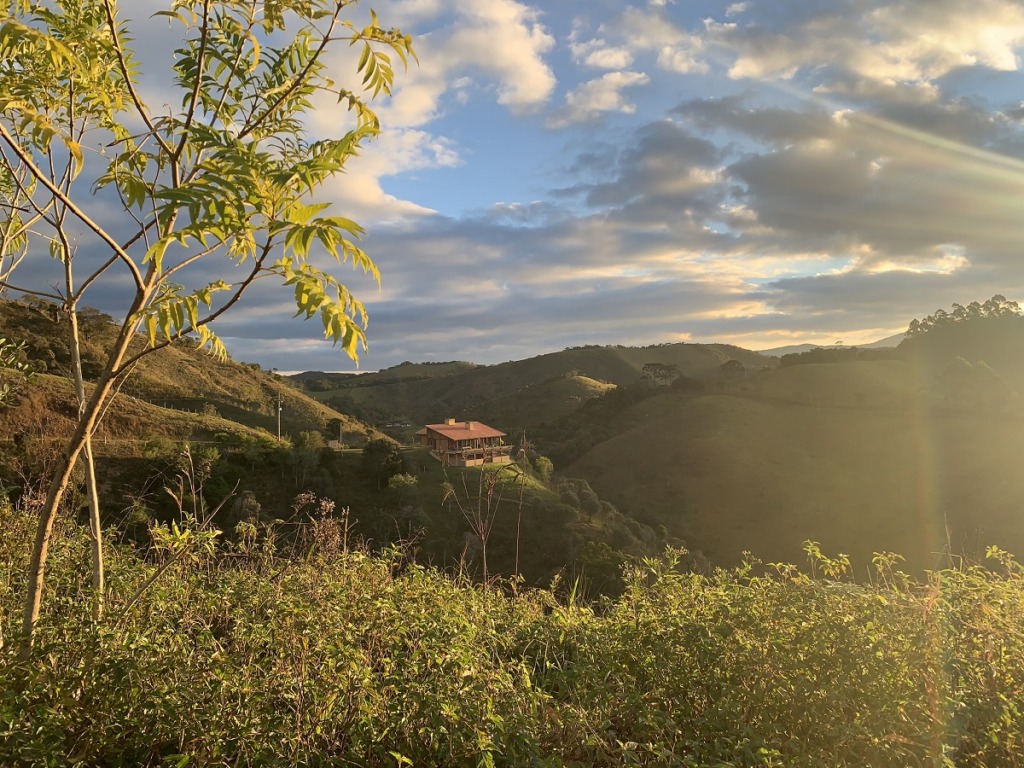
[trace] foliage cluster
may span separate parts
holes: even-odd
[[[189,544],[180,528],[146,555],[118,546],[110,551],[108,619],[92,624],[75,596],[90,589],[80,567],[89,557],[85,532],[62,520],[53,539],[52,581],[32,663],[18,662],[10,646],[0,649],[0,761],[4,764],[272,765],[790,766],[1021,765],[1024,727],[1024,579],[1020,567],[1000,552],[1005,571],[966,568],[936,573],[920,584],[894,570],[893,556],[879,556],[874,582],[860,585],[844,580],[845,561],[810,547],[814,576],[780,564],[759,575],[751,566],[704,575],[679,571],[676,551],[630,570],[622,598],[589,606],[565,589],[521,592],[481,586],[406,563],[400,549],[376,557],[350,550],[338,528],[324,519],[314,526],[302,559],[287,559],[276,549],[273,529],[250,527],[232,544]],[[5,638],[11,635],[31,519],[4,506],[0,523],[12,534],[0,540],[0,614]],[[137,594],[160,568],[162,575]],[[171,557],[175,545],[189,556]]]
[[[904,340],[897,349],[905,356],[925,364],[937,374],[957,356],[973,363],[983,360],[1002,375],[1019,380],[1024,376],[1024,366],[1020,353],[1024,343],[1024,317],[1017,302],[996,295],[983,303],[972,302],[966,306],[954,303],[950,312],[942,309],[920,320],[914,319],[910,324]]]
[[[31,379],[33,372],[30,366],[23,360],[24,352],[24,343],[15,343],[0,335],[0,375],[5,371],[14,373],[13,381],[0,381],[0,407],[6,405],[12,401],[18,390],[18,385]]]
[[[953,303],[951,311],[939,309],[934,313],[919,320],[915,318],[910,322],[906,335],[908,339],[931,332],[936,329],[955,325],[959,323],[974,322],[979,320],[1007,318],[1020,319],[1021,311],[1018,302],[1008,300],[1003,296],[998,294],[983,303],[970,302],[966,307],[958,303]]]
[[[465,508],[474,509],[481,469],[444,468],[421,450],[402,450],[390,440],[371,441],[364,449],[340,452],[325,447],[320,432],[301,432],[295,440],[283,443],[246,435],[217,433],[212,442],[153,439],[135,445],[135,455],[100,455],[97,466],[106,484],[100,503],[102,522],[116,539],[145,547],[154,525],[170,525],[179,509],[166,488],[174,489],[179,474],[201,468],[196,491],[205,509],[222,508],[212,523],[224,529],[229,540],[237,523],[280,524],[282,538],[292,540],[308,516],[298,500],[307,496],[329,501],[345,514],[354,537],[376,552],[402,541],[416,540],[409,557],[446,567],[462,567],[475,578],[482,577],[483,558],[477,533],[448,492],[456,487]],[[660,551],[665,538],[617,511],[608,501],[601,501],[584,480],[558,480],[558,489],[549,486],[551,463],[540,455],[535,460],[541,471],[522,461],[522,489],[514,472],[504,473],[500,504],[495,504],[488,544],[491,573],[509,577],[517,574],[527,585],[545,584],[563,569],[581,577],[591,590],[609,593],[621,591],[621,564]],[[68,427],[49,420],[37,424],[14,442],[0,447],[0,489],[15,503],[27,507],[37,502],[38,479],[44,476],[55,444],[43,435]],[[78,475],[65,504],[72,513],[80,511],[82,478]],[[575,490],[566,494],[571,503],[558,498],[564,486]]]

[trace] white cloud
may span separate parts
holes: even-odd
[[[632,114],[635,110],[635,105],[627,101],[622,93],[624,89],[649,83],[649,77],[643,72],[624,71],[607,73],[601,77],[584,83],[566,95],[565,104],[548,122],[548,126],[557,128],[594,119],[605,113],[614,112]]]
[[[969,6],[955,0],[936,0],[928,3],[843,0],[829,6],[801,8],[800,13],[757,17],[758,6],[749,7],[750,24],[708,23],[708,41],[733,52],[735,59],[729,73],[733,78],[792,78],[797,72],[830,66],[868,81],[887,83],[929,83],[960,67],[979,65],[1002,71],[1014,71],[1020,66],[1016,50],[1024,43],[1024,8],[1015,0],[982,0]]]
[[[632,64],[633,55],[626,47],[609,45],[605,40],[598,38],[581,43],[577,42],[570,42],[570,49],[576,61],[590,67],[615,70],[623,70]]]
[[[360,221],[387,221],[431,212],[409,201],[400,201],[382,191],[381,177],[424,168],[448,167],[460,163],[456,145],[424,128],[443,114],[446,95],[462,106],[484,91],[515,113],[532,111],[550,99],[557,81],[543,56],[555,46],[554,38],[547,32],[536,9],[515,0],[417,0],[392,5],[395,22],[414,25],[412,30],[419,63],[412,62],[407,71],[397,71],[393,96],[373,104],[384,129],[379,139],[368,145],[352,164],[348,174],[331,186],[339,202],[362,217]],[[322,102],[312,113],[313,131],[336,134],[350,117],[334,103]],[[330,66],[338,72],[355,72],[358,49],[342,49],[335,53]],[[431,25],[436,28],[417,35],[415,25]]]
[[[942,77],[961,68],[1015,71],[1024,37],[1024,3],[1012,0],[838,0],[821,3],[727,1],[714,6],[715,21],[693,22],[695,5],[657,0],[572,4],[587,10],[559,51],[590,70],[548,122],[562,126],[636,111],[627,88],[645,85],[654,68],[684,74],[711,72],[714,79],[656,77],[659,83],[733,95],[693,101],[628,137],[586,132],[575,185],[527,204],[511,199],[455,220],[385,193],[389,174],[460,163],[458,143],[437,136],[430,123],[463,102],[498,101],[518,113],[549,103],[557,83],[548,59],[567,4],[551,3],[550,17],[514,0],[400,0],[393,4],[413,26],[422,63],[400,77],[395,99],[383,107],[384,132],[327,191],[359,222],[398,221],[393,227],[373,227],[366,246],[384,273],[384,291],[364,293],[372,315],[370,367],[431,354],[484,361],[522,357],[568,344],[650,342],[685,333],[693,339],[803,338],[810,332],[856,341],[858,329],[874,329],[868,340],[904,326],[912,314],[1022,286],[1019,246],[1024,234],[1024,128],[981,105],[996,89],[971,93],[972,77]],[[727,72],[751,80],[794,78],[793,86],[764,89],[721,82]],[[429,297],[444,294],[445,307],[431,306]],[[324,125],[338,118],[324,109]],[[645,110],[656,94],[645,90]],[[816,100],[827,93],[836,105]]]
[[[514,0],[437,0],[430,5],[439,17],[443,9],[451,18],[446,25],[413,37],[419,60],[398,78],[392,99],[380,110],[386,126],[413,127],[422,126],[438,117],[443,106],[442,99],[453,88],[462,92],[469,76],[478,87],[491,86],[497,93],[498,102],[517,112],[528,111],[548,101],[554,91],[556,78],[543,56],[554,47],[555,41],[541,22],[539,11]]]
[[[382,178],[402,172],[427,168],[452,167],[460,164],[460,159],[451,142],[421,130],[406,129],[386,131],[351,163],[346,174],[334,177],[325,190],[328,197],[334,201],[340,211],[364,225],[376,222],[390,222],[433,213],[430,209],[405,200],[400,200],[384,192],[380,182]]]
[[[704,59],[707,45],[702,35],[686,31],[671,22],[663,10],[645,10],[637,8],[628,8],[613,28],[609,24],[602,28],[609,32],[613,29],[623,40],[623,48],[635,54],[656,53],[658,66],[665,70],[683,74],[708,72],[709,67]]]
[[[665,46],[659,53],[657,61],[659,66],[663,69],[681,74],[698,73],[706,73],[709,66],[695,55],[696,51],[680,46]]]
[[[636,8],[628,8],[615,25],[615,29],[624,37],[626,44],[635,50],[659,50],[666,46],[673,46],[692,36],[671,22],[663,12],[650,12]]]
[[[547,101],[553,93],[556,81],[553,72],[541,56],[554,48],[555,41],[540,22],[538,11],[513,0],[462,0],[454,5],[459,13],[459,19],[447,35],[432,43],[441,68],[446,74],[461,71],[484,71],[497,81],[498,101],[516,111],[529,110]]]

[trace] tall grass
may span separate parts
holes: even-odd
[[[66,523],[56,542],[37,651],[31,665],[18,665],[9,641],[0,654],[0,765],[456,766],[814,766],[1024,766],[1024,583],[1019,566],[1000,552],[996,571],[974,567],[946,570],[918,583],[895,571],[883,557],[873,584],[849,584],[835,561],[818,554],[816,564],[831,575],[811,576],[784,565],[756,573],[750,566],[703,576],[679,571],[675,552],[632,570],[623,597],[586,605],[565,589],[524,591],[482,585],[407,563],[398,549],[377,557],[346,549],[330,531],[322,528],[299,559],[276,556],[271,541],[248,535],[216,554],[180,558],[128,609],[127,600],[158,566],[159,554],[114,547],[109,568],[109,617],[99,626],[88,619],[88,541],[84,532]],[[6,507],[0,513],[0,604],[5,639],[14,631],[31,519]]]

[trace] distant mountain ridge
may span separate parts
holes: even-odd
[[[821,348],[827,349],[850,348],[872,349],[889,348],[896,348],[906,337],[906,333],[899,333],[867,344],[845,345],[825,345],[807,344],[791,345],[760,350],[759,354],[775,357],[781,357],[787,354],[798,354]]]

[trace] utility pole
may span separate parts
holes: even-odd
[[[281,441],[281,424],[282,402],[282,397],[279,391],[278,396],[277,421],[277,437],[280,444]]]

